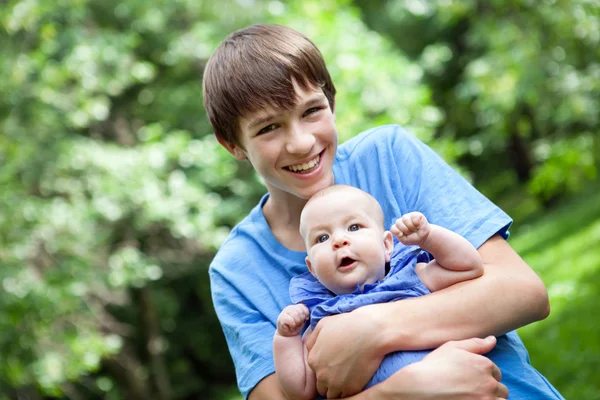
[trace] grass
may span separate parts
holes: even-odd
[[[545,320],[522,328],[518,331],[529,351],[533,365],[568,399],[600,400],[600,205],[600,191],[596,188],[536,218],[535,222],[515,227],[510,243],[525,260],[540,276],[548,288],[551,306],[551,315]]]

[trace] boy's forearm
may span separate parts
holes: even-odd
[[[305,347],[301,336],[299,335],[288,337],[279,335],[277,332],[273,339],[273,351],[275,368],[277,372],[278,380],[284,392],[289,400],[311,400],[315,397],[316,387],[314,374],[308,366],[306,359]]]
[[[541,280],[500,236],[494,236],[478,249],[484,264],[484,275],[476,279],[460,283],[430,295],[391,303],[373,305],[371,311],[379,326],[384,353],[402,350],[416,350],[436,347],[449,340],[454,340],[491,335],[499,335],[546,317],[549,312],[549,304],[546,290]]]

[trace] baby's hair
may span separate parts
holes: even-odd
[[[203,83],[203,101],[210,122],[217,137],[229,143],[240,145],[238,134],[240,117],[245,117],[252,113],[269,107],[284,110],[294,107],[297,101],[294,83],[304,90],[321,88],[333,111],[336,91],[320,51],[307,37],[289,27],[274,25],[253,25],[232,33],[220,44],[210,58],[204,70]]]
[[[378,201],[370,194],[362,190],[352,186],[340,184],[336,184],[320,190],[316,193],[308,200],[303,209],[303,213],[312,202],[319,198],[340,192],[352,192],[360,195],[367,199],[369,203],[369,210],[375,220],[383,230],[385,230],[384,223],[384,217],[382,208]],[[301,213],[301,220],[300,227],[301,233],[304,237],[303,228],[303,219]]]

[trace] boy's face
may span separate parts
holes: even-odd
[[[371,216],[372,203],[359,193],[342,191],[329,194],[311,200],[304,209],[302,215],[302,232],[307,250],[306,262],[310,271],[323,285],[336,294],[352,293],[355,289],[357,284],[362,288],[364,284],[373,283],[383,278],[385,273],[385,265],[390,259],[393,247],[393,240],[390,231],[384,231],[377,220]]]
[[[221,142],[236,158],[242,160],[247,158],[264,181],[271,196],[276,201],[285,200],[290,195],[307,199],[319,190],[329,186],[333,183],[332,167],[337,145],[337,133],[335,127],[335,117],[324,94],[321,89],[304,90],[295,84],[296,106],[289,110],[266,109],[252,115],[240,119],[239,145]]]

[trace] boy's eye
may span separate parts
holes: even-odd
[[[257,132],[257,136],[263,134],[267,133],[275,129],[276,127],[276,125],[275,124],[271,124],[263,128]]]
[[[357,224],[353,224],[348,227],[348,231],[352,232],[354,231],[358,231],[360,228],[361,227]]]
[[[323,234],[323,235],[318,236],[316,240],[317,243],[322,243],[328,240],[329,236],[327,234]]]
[[[313,114],[317,112],[322,108],[320,107],[312,107],[307,110],[306,109],[305,115],[309,115]]]

